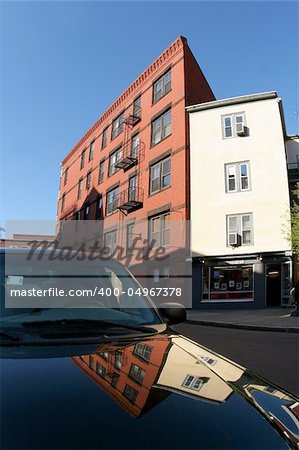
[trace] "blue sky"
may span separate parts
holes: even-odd
[[[60,167],[60,162],[85,131],[134,79],[179,35],[185,36],[217,99],[258,92],[277,90],[283,101],[288,134],[298,133],[298,120],[294,113],[298,108],[298,4],[294,2],[171,2],[123,2],[1,2],[1,124],[1,198],[0,220],[55,219]]]

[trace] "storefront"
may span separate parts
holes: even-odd
[[[289,306],[291,301],[292,277],[292,262],[290,257],[284,253],[280,254],[272,254],[250,255],[245,255],[242,259],[216,258],[198,258],[193,264],[193,308],[211,309],[222,308],[260,308],[280,306]]]

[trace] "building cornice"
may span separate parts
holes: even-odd
[[[144,70],[138,78],[122,93],[93,125],[89,129],[63,160],[61,165],[64,165],[70,158],[81,146],[108,118],[111,115],[123,105],[129,97],[135,95],[137,90],[149,79],[156,74],[159,69],[170,61],[176,53],[177,54],[187,43],[187,39],[182,36],[180,36],[169,46],[155,59],[153,63]]]
[[[190,106],[185,109],[190,113],[221,107],[257,101],[272,99],[278,98],[277,91],[269,91],[271,92],[258,93],[229,98],[208,102]]]

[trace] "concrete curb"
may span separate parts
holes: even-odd
[[[295,333],[299,333],[299,328],[291,327],[280,327],[274,326],[258,325],[238,324],[223,322],[207,321],[203,320],[189,319],[187,317],[186,323],[218,327],[238,329],[252,330],[261,331],[282,332]]]

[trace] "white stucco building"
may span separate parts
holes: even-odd
[[[188,107],[190,122],[190,183],[192,232],[191,245],[194,264],[194,279],[201,281],[193,286],[193,306],[217,307],[221,306],[260,307],[284,305],[288,304],[291,285],[291,247],[289,239],[290,225],[290,207],[286,153],[286,133],[281,99],[276,92],[267,92],[215,101]]]

